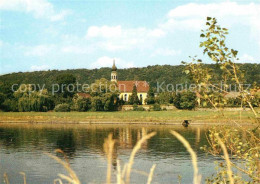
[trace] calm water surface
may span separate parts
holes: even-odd
[[[141,171],[148,173],[153,164],[156,164],[153,181],[153,183],[178,183],[178,175],[182,175],[182,183],[192,183],[193,171],[189,155],[181,143],[169,133],[169,130],[175,130],[182,134],[190,143],[195,151],[197,152],[199,169],[204,178],[211,175],[214,171],[214,160],[216,159],[211,156],[206,156],[204,152],[200,151],[200,147],[207,144],[205,133],[208,127],[192,126],[186,128],[179,126],[166,126],[118,125],[114,126],[110,125],[45,125],[39,124],[33,125],[15,124],[0,124],[0,183],[3,183],[3,173],[6,172],[11,183],[16,184],[24,183],[22,177],[18,172],[25,172],[27,177],[27,183],[34,184],[40,184],[53,183],[53,180],[57,178],[57,173],[66,173],[62,166],[43,153],[50,153],[55,154],[53,151],[58,148],[63,150],[68,157],[72,168],[74,169],[82,183],[104,183],[106,178],[106,160],[103,148],[104,139],[111,133],[116,140],[116,152],[113,156],[113,174],[115,175],[117,166],[116,159],[120,160],[122,165],[128,161],[132,149],[136,142],[144,135],[155,130],[158,134],[144,144],[136,156],[134,166],[134,171],[131,175],[131,183],[147,183],[147,177]],[[116,177],[113,177],[114,182]]]

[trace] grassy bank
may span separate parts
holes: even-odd
[[[153,111],[149,112],[145,111],[129,111],[107,112],[0,112],[0,122],[32,122],[65,123],[121,123],[125,122],[140,123],[167,123],[172,124],[181,122],[185,119],[192,120],[192,123],[204,124],[207,123],[218,123],[231,122],[232,120],[236,120],[242,122],[250,122],[252,117],[254,117],[253,113],[250,111],[237,112],[227,111],[224,112],[224,116],[217,112],[209,111],[187,111],[178,110],[174,111]]]

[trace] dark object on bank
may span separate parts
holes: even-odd
[[[182,124],[184,127],[188,127],[190,123],[188,122],[192,120],[184,120],[182,123]]]

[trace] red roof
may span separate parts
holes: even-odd
[[[90,98],[92,96],[90,94],[84,93],[77,93],[78,96],[84,98]]]
[[[134,84],[137,88],[137,92],[148,92],[149,88],[149,84],[145,81],[118,81],[117,84],[120,92],[132,92]]]

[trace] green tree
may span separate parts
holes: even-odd
[[[17,112],[18,110],[18,103],[16,99],[12,98],[13,99],[6,99],[2,104],[1,108],[3,111],[7,111],[8,113],[8,111]]]
[[[238,51],[228,48],[225,43],[228,30],[217,25],[217,21],[215,18],[207,17],[207,29],[203,30],[201,36],[205,40],[201,42],[200,46],[204,49],[204,54],[208,55],[210,59],[216,63],[216,67],[221,71],[220,78],[219,78],[225,89],[221,89],[214,85],[214,74],[203,67],[202,60],[194,58],[191,63],[186,63],[186,68],[185,73],[189,75],[192,81],[197,84],[200,88],[202,97],[218,110],[226,104],[222,97],[224,93],[228,93],[227,88],[229,84],[236,84],[240,93],[240,104],[246,103],[255,115],[255,127],[251,128],[246,128],[241,126],[236,121],[237,127],[233,126],[232,127],[220,125],[216,127],[210,128],[207,134],[209,144],[203,148],[206,152],[222,159],[225,158],[226,164],[220,161],[217,162],[218,166],[216,173],[206,180],[206,183],[259,183],[259,153],[260,149],[259,144],[259,122],[257,114],[254,109],[253,106],[256,94],[251,93],[252,90],[243,89],[245,88],[239,83],[244,82],[244,75],[238,64],[234,64],[237,59],[238,61],[237,55]],[[218,89],[218,92],[208,91],[208,86]],[[253,91],[258,88],[253,87]]]
[[[108,79],[101,78],[100,80],[96,80],[95,83],[91,84],[91,86],[89,90],[92,97],[91,98],[91,110],[94,111],[113,111],[118,109],[119,103],[119,99],[118,95],[119,95],[116,85],[116,83],[106,80]]]
[[[195,93],[188,91],[187,92],[183,92],[181,93],[180,104],[180,108],[182,109],[186,109],[191,110],[195,108],[196,102],[196,97]]]
[[[150,87],[148,93],[147,94],[147,98],[145,100],[147,104],[154,104],[155,102],[155,96],[154,91],[152,87]]]
[[[20,87],[14,94],[18,102],[18,111],[22,112],[35,111],[40,112],[44,112],[53,109],[54,103],[53,105],[53,101],[50,98],[46,89],[41,91],[32,91],[32,89],[30,85],[28,85],[26,86]]]
[[[3,102],[5,101],[6,97],[3,93],[0,93],[0,109],[1,107]]]
[[[177,93],[174,97],[173,99],[173,103],[174,105],[177,109],[181,109],[181,104],[180,106],[181,102],[181,93]]]
[[[75,91],[76,87],[75,89],[76,80],[75,76],[71,74],[62,74],[57,76],[56,81],[59,87],[58,93],[63,97],[65,98],[70,97],[72,97],[75,93]]]
[[[132,104],[137,104],[137,105],[141,104],[141,103],[138,97],[137,92],[137,88],[135,84],[133,87],[133,88],[131,96],[129,98],[129,104],[134,105]]]
[[[173,102],[173,94],[170,92],[161,92],[161,94],[160,92],[156,98],[155,97],[155,102],[161,104],[172,104]]]
[[[73,105],[72,110],[79,111],[79,112],[83,112],[87,111],[91,109],[91,99],[89,98],[75,97],[73,100]]]

